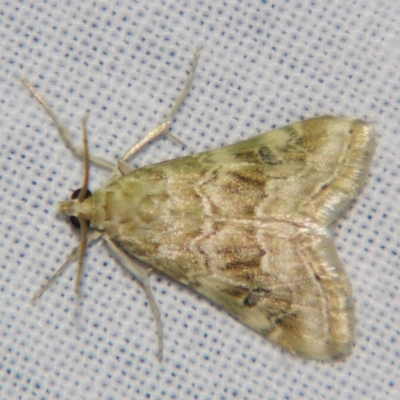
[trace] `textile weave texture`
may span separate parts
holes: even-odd
[[[400,399],[400,270],[399,253],[400,231],[400,65],[400,3],[392,0],[282,1],[122,1],[2,1],[0,9],[0,120],[1,128],[0,163],[0,399],[325,399]],[[71,191],[81,185],[83,163],[66,149],[49,117],[18,80],[23,77],[31,81],[80,143],[82,118],[90,110],[88,127],[91,153],[113,162],[166,115],[184,82],[196,45],[202,46],[198,69],[190,94],[175,118],[170,132],[186,144],[184,148],[166,136],[149,145],[132,160],[131,165],[138,167],[227,145],[292,122],[320,115],[356,116],[372,123],[377,135],[377,148],[370,174],[360,195],[332,227],[338,251],[351,280],[356,308],[356,339],[353,353],[342,362],[324,363],[299,359],[273,345],[200,296],[154,271],[150,283],[162,315],[164,330],[164,362],[158,363],[155,325],[145,295],[135,280],[124,270],[101,243],[88,249],[82,286],[83,300],[77,300],[74,291],[76,264],[72,265],[33,306],[29,300],[79,242],[79,236],[66,222],[65,217],[57,213],[57,203],[68,198]],[[107,179],[108,171],[92,167],[91,188],[99,188]]]

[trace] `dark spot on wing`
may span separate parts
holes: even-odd
[[[259,162],[259,157],[255,151],[251,150],[249,151],[243,151],[235,153],[232,155],[235,159],[252,164],[258,164]]]
[[[271,290],[260,288],[255,288],[250,291],[247,296],[244,300],[244,305],[248,307],[253,307],[257,305],[260,302],[271,296]]]
[[[272,165],[279,165],[283,163],[283,161],[278,159],[274,153],[273,153],[269,147],[265,146],[261,146],[258,151],[259,156],[260,156],[262,161],[265,163]]]
[[[235,178],[235,180],[239,181],[239,182],[243,183],[263,189],[265,186],[265,180],[261,175],[261,179],[255,179],[255,176],[251,175],[251,176],[246,175],[236,172],[231,172],[230,175]]]
[[[226,269],[230,270],[237,269],[254,268],[258,268],[260,265],[260,260],[261,259],[257,258],[255,259],[236,261],[234,261],[226,263],[225,268]]]

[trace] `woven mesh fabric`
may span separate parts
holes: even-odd
[[[2,1],[0,7],[0,117],[1,125],[0,162],[0,399],[13,399],[400,399],[400,267],[399,256],[400,228],[400,110],[400,3],[392,0],[280,1],[114,1]],[[47,114],[19,82],[20,76],[30,80],[68,126],[78,144],[81,139],[81,119],[88,110],[91,152],[112,162],[166,114],[183,83],[196,45],[200,44],[202,49],[195,82],[170,131],[188,145],[184,148],[166,137],[145,148],[131,163],[136,167],[229,144],[300,119],[327,114],[362,117],[374,124],[378,145],[370,176],[361,194],[333,227],[338,250],[351,279],[356,307],[356,342],[352,355],[342,362],[324,363],[299,359],[277,348],[192,291],[153,272],[150,283],[163,316],[165,361],[158,363],[155,325],[144,293],[134,279],[122,269],[103,245],[95,245],[88,251],[82,289],[84,297],[80,303],[74,294],[75,264],[43,296],[34,307],[30,302],[34,293],[68,255],[79,239],[57,211],[57,202],[68,198],[70,190],[80,186],[83,164],[65,148]],[[92,168],[91,188],[99,188],[109,175],[105,170]]]

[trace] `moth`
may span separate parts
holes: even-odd
[[[38,298],[74,259],[79,259],[76,287],[79,296],[86,244],[102,238],[126,269],[133,273],[145,290],[156,321],[159,343],[159,356],[162,357],[162,325],[159,311],[151,292],[148,278],[149,270],[155,269],[201,294],[251,328],[286,350],[304,357],[321,360],[341,359],[350,353],[354,339],[354,311],[349,279],[337,255],[329,227],[356,196],[363,184],[372,158],[375,142],[373,130],[369,124],[359,119],[327,116],[304,120],[233,145],[136,169],[129,167],[127,160],[150,141],[167,133],[172,120],[187,94],[192,83],[200,52],[196,49],[193,63],[184,87],[168,116],[120,158],[115,166],[104,160],[89,155],[87,140],[86,117],[83,123],[84,149],[74,146],[68,129],[28,81],[22,81],[51,116],[68,148],[85,159],[85,176],[82,190],[71,199],[59,203],[59,211],[73,218],[74,223],[80,225],[82,232],[81,244],[71,254],[67,261],[34,297]],[[107,184],[88,197],[89,160],[113,171]]]

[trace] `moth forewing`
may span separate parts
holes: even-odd
[[[353,344],[354,314],[349,281],[335,250],[327,226],[357,193],[366,175],[375,143],[370,125],[356,119],[321,117],[288,126],[238,144],[141,168],[105,186],[79,205],[75,212],[82,212],[91,222],[91,227],[103,231],[127,252],[205,296],[231,313],[241,321],[279,345],[302,356],[319,359],[341,358],[349,353]]]
[[[84,215],[90,222],[91,228],[103,236],[126,267],[136,274],[151,298],[146,272],[127,257],[127,253],[203,295],[229,312],[241,321],[283,348],[305,357],[324,360],[342,358],[351,352],[354,336],[354,312],[349,280],[337,255],[328,227],[356,195],[365,180],[374,149],[374,136],[370,125],[358,119],[331,117],[319,117],[296,123],[234,145],[133,170],[122,167],[127,175],[113,179],[84,202],[72,200],[60,204],[60,211],[69,215]],[[161,325],[154,302],[157,324]]]

